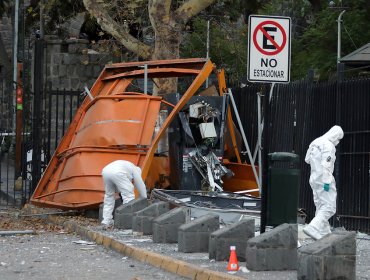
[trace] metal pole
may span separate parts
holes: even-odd
[[[15,0],[15,4],[14,11],[15,9],[14,16],[14,28],[13,49],[13,95],[14,93],[13,102],[13,130],[15,133],[16,129],[16,99],[17,79],[17,74],[18,70],[17,65],[18,61],[17,57],[18,51],[18,34],[19,14],[19,0]]]
[[[41,115],[43,80],[43,60],[44,44],[42,39],[36,39],[35,43],[34,56],[35,61],[34,64],[34,89],[33,112],[32,137],[32,193],[36,188],[39,180],[41,176],[41,134],[42,133],[41,126]]]
[[[346,10],[344,10],[339,14],[337,22],[338,26],[337,47],[337,63],[341,62],[340,61],[341,55],[341,27],[342,17]]]
[[[251,154],[251,153],[248,142],[245,135],[244,131],[239,115],[230,87],[227,94],[229,95],[229,96],[233,106],[235,115],[237,120],[242,137],[243,140],[247,150],[248,156],[251,162],[252,171],[253,171],[259,190],[260,194],[261,192],[261,188],[255,166],[253,158]]]
[[[270,115],[269,117],[270,112],[269,103],[269,91],[266,92],[264,99],[264,116],[263,147],[263,167],[264,165],[263,174],[263,188],[261,196],[261,212],[260,233],[264,233],[266,228],[267,218],[268,189],[268,164],[269,142],[269,121]]]
[[[338,28],[337,43],[337,90],[336,111],[336,121],[337,125],[340,125],[341,121],[340,122],[341,100],[341,83],[343,79],[344,66],[341,62],[340,64],[341,52],[341,29],[342,17],[346,10],[343,10],[339,15],[337,21]],[[341,146],[337,147],[337,159],[335,163],[335,177],[337,185],[338,186],[340,186],[339,170],[340,166],[340,147]],[[333,218],[334,226],[336,226],[336,221],[337,217],[336,212]]]
[[[147,90],[148,78],[148,66],[146,63],[144,66],[144,94],[147,94]]]
[[[272,83],[270,90],[269,101],[270,102],[271,102],[273,91],[275,84],[276,83]],[[257,125],[261,125],[261,137],[262,139],[262,135],[264,126],[264,118],[262,118],[262,121]],[[258,149],[258,145],[257,145],[254,151],[253,158],[253,160],[255,160],[257,155]]]
[[[261,94],[259,91],[257,94],[257,98],[258,116],[258,132],[257,147],[256,147],[258,150],[258,159],[259,173],[258,171],[260,185],[262,189],[262,172],[263,168],[262,163],[261,144],[262,132],[262,127],[261,118],[262,120],[261,113]]]
[[[208,61],[209,57],[209,41],[210,39],[209,37],[210,33],[209,35],[210,27],[210,22],[208,19],[207,24],[207,36],[206,51],[206,57]],[[208,77],[206,80],[206,88],[208,88]]]

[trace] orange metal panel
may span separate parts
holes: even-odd
[[[121,94],[126,91],[127,87],[131,84],[132,80],[132,78],[127,78],[125,79],[118,79],[118,83],[116,85],[111,91],[106,93],[108,96],[108,94],[111,95]],[[104,93],[103,91],[101,95],[105,94]]]
[[[85,207],[95,207],[104,200],[104,188],[101,176],[101,171],[108,163],[118,159],[125,159],[141,166],[147,149],[139,149],[138,146],[150,145],[156,120],[160,107],[161,98],[144,95],[114,95],[110,96],[97,97],[84,106],[86,111],[77,116],[79,123],[71,126],[74,130],[74,137],[70,140],[64,137],[45,173],[49,178],[42,177],[31,199],[32,203],[46,207],[56,207],[65,209]],[[68,148],[60,149],[61,146],[65,147],[69,144]],[[132,147],[126,150],[122,147]],[[63,141],[70,142],[63,145]],[[112,92],[112,86],[108,87]],[[112,149],[103,149],[109,147]]]
[[[252,166],[248,164],[245,164],[228,162],[223,164],[234,173],[234,176],[230,178],[222,178],[224,183],[223,182],[223,187],[225,191],[233,192],[249,190],[253,190],[257,189],[258,190],[253,192],[247,193],[254,196],[259,197],[259,193],[257,184],[252,170]],[[256,169],[258,173],[258,168],[256,165]]]
[[[148,188],[165,188],[169,187],[169,181],[170,167],[169,158],[167,157],[161,156],[163,157],[154,157],[148,173],[148,175],[145,182]]]
[[[109,97],[95,98],[75,133],[75,137],[70,146],[93,145],[100,146],[123,145],[150,145],[152,138],[152,129],[155,124],[160,105],[160,97],[149,97],[144,95],[130,96],[115,95]]]

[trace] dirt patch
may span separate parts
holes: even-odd
[[[9,208],[0,209],[0,230],[4,231],[13,230],[33,230],[37,233],[48,232],[59,232],[64,231],[63,226],[61,226],[62,223],[72,218],[76,222],[80,225],[85,226],[94,226],[98,225],[98,219],[88,218],[84,216],[84,213],[72,212],[65,212],[54,209],[37,208],[37,212],[31,211],[37,207],[31,205],[27,205],[22,209],[7,207]],[[46,218],[51,215],[59,216],[57,218],[61,221],[60,225],[53,224]]]

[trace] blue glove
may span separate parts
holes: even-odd
[[[324,191],[328,192],[329,191],[330,185],[328,184],[324,184],[323,187]]]

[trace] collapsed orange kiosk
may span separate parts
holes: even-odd
[[[122,159],[127,160],[141,167],[143,177],[148,188],[154,188],[155,183],[163,174],[167,176],[171,169],[167,158],[155,157],[155,152],[161,138],[176,115],[199,90],[211,73],[216,73],[218,80],[218,95],[226,93],[226,84],[223,70],[218,71],[210,60],[202,59],[179,59],[175,60],[151,61],[113,64],[105,67],[78,110],[67,132],[62,139],[35,190],[31,198],[31,203],[43,207],[50,207],[64,209],[85,209],[98,208],[99,204],[103,202],[104,189],[101,171],[105,165],[115,160]],[[188,76],[193,78],[191,83],[177,104],[170,104],[160,97],[129,91],[130,86],[135,79],[143,79],[145,74],[149,79],[158,78],[167,78]],[[238,191],[252,189],[257,187],[250,165],[241,163],[230,112],[228,112],[227,123],[228,130],[231,135],[232,144],[228,149],[234,151],[238,162],[230,162],[225,158],[225,165],[235,173],[234,177],[224,180],[224,189],[228,191]],[[161,126],[159,131],[155,132],[156,120],[163,105],[173,107]],[[258,191],[253,194],[258,196]]]

